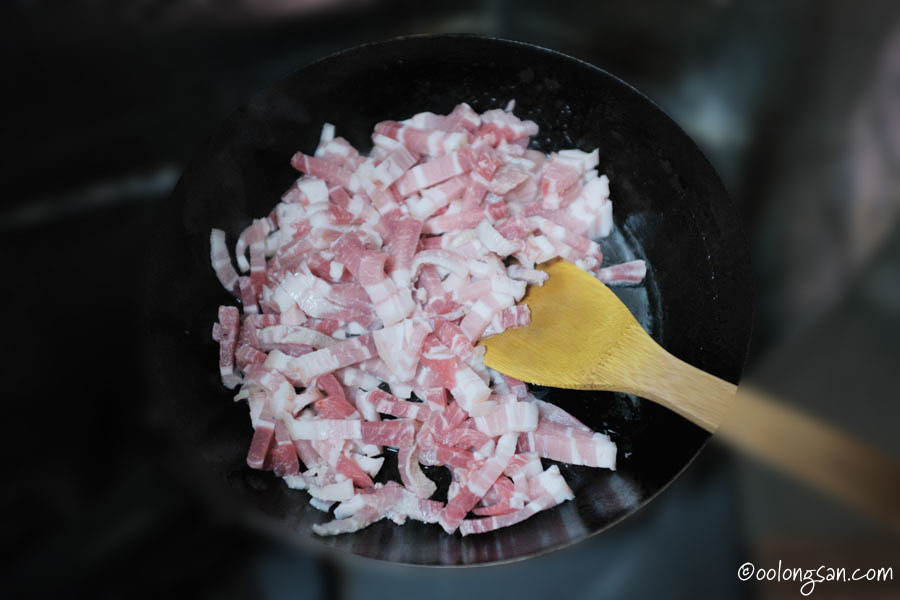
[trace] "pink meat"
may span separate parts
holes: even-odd
[[[427,220],[423,228],[423,233],[434,234],[440,234],[449,232],[465,230],[474,228],[486,217],[486,210],[478,207],[464,212],[448,213],[433,217]]]
[[[233,266],[231,260],[225,241],[225,232],[218,229],[212,229],[210,237],[210,250],[211,262],[215,273],[222,286],[233,294],[237,295],[238,291],[238,275]]]
[[[325,375],[319,376],[316,380],[315,385],[325,393],[328,397],[334,397],[345,398],[346,396],[343,386],[333,374],[330,373]]]
[[[246,315],[247,314],[254,314],[259,312],[259,309],[257,305],[257,295],[250,277],[243,276],[238,278],[238,283],[239,295]]]
[[[586,432],[578,428],[566,427],[553,423],[542,421],[534,432],[520,434],[518,446],[519,452],[536,452],[539,456],[567,463],[615,470],[616,445],[604,434]]]
[[[213,329],[213,339],[219,342],[219,361],[220,373],[223,384],[231,390],[241,381],[234,371],[234,362],[236,346],[238,337],[239,315],[237,308],[222,306],[218,310],[219,321]]]
[[[335,255],[358,280],[373,303],[376,313],[386,325],[391,325],[409,316],[415,306],[407,288],[398,289],[394,281],[386,276],[385,265],[388,255],[383,253],[367,251],[355,237],[346,235],[340,238],[335,245]]]
[[[531,321],[530,311],[527,305],[513,305],[502,310],[495,314],[490,323],[488,328],[483,332],[483,336],[493,335],[505,331],[506,329],[525,326],[529,325]]]
[[[538,127],[533,121],[522,121],[512,114],[499,109],[487,111],[481,115],[482,124],[479,133],[493,133],[508,141],[512,141],[530,137],[536,135],[538,131]]]
[[[274,437],[275,435],[275,445],[271,452],[272,456],[273,470],[277,476],[292,475],[299,474],[299,464],[297,451],[290,436],[287,428],[283,422],[279,420],[275,424]]]
[[[507,514],[515,511],[515,508],[511,507],[509,499],[498,502],[485,507],[477,507],[472,510],[473,513],[479,516],[490,516]]]
[[[507,165],[503,165],[495,172],[489,182],[488,190],[493,193],[501,196],[509,192],[529,179],[529,174],[517,168]]]
[[[278,324],[256,330],[256,340],[260,348],[264,350],[269,350],[279,344],[302,345],[318,348],[329,347],[339,342],[333,338],[314,329],[297,325],[286,325]]]
[[[325,440],[362,439],[362,423],[357,420],[331,419],[316,419],[298,420],[294,419],[287,423],[289,427],[291,437],[295,440]]]
[[[440,525],[448,533],[455,531],[466,515],[486,493],[507,466],[509,461],[515,452],[516,438],[514,434],[506,434],[500,438],[494,455],[475,471],[471,473],[465,485],[453,499],[448,502],[440,519]]]
[[[477,429],[466,427],[459,427],[444,434],[439,438],[440,442],[448,446],[455,446],[468,449],[477,449],[482,447],[487,443],[491,441],[491,437]]]
[[[464,150],[454,152],[438,157],[414,167],[405,173],[396,183],[397,189],[401,196],[405,197],[424,188],[430,187],[467,171],[471,168],[472,157],[468,151]]]
[[[420,467],[417,456],[417,449],[415,445],[398,449],[398,469],[404,486],[419,498],[428,498],[434,494],[437,488],[436,484],[425,476]]]
[[[418,456],[420,461],[425,464],[438,465],[442,465],[453,468],[469,468],[475,460],[474,454],[470,451],[441,444],[432,444],[425,447],[420,448]]]
[[[472,534],[512,524],[572,497],[557,467],[542,470],[541,458],[614,469],[616,449],[608,437],[594,432],[560,408],[531,397],[524,382],[486,370],[478,339],[530,323],[529,308],[515,303],[524,296],[526,285],[541,285],[548,275],[534,267],[555,257],[571,260],[606,283],[639,283],[646,274],[642,260],[601,268],[603,255],[595,239],[609,234],[613,225],[608,179],[597,172],[599,153],[564,149],[549,157],[527,147],[538,126],[514,116],[512,101],[505,109],[478,114],[463,102],[447,116],[424,112],[402,122],[386,121],[376,125],[371,156],[363,156],[326,123],[314,156],[296,152],[290,163],[303,173],[268,215],[254,220],[237,238],[235,271],[221,229],[210,232],[210,256],[217,279],[240,300],[243,309],[222,306],[213,330],[224,385],[243,385],[235,399],[247,398],[254,432],[247,464],[282,475],[290,487],[310,490],[315,508],[334,511],[335,520],[313,528],[321,536],[353,531],[386,517],[399,524],[409,518]],[[446,465],[453,475],[446,505],[427,499],[436,490],[419,465]],[[384,446],[397,447],[401,482],[375,483]],[[470,508],[482,519],[464,520]]]
[[[237,347],[235,354],[235,362],[238,368],[246,372],[250,367],[263,364],[268,356],[265,353],[250,345],[246,344],[242,344]]]
[[[293,442],[298,455],[304,466],[309,469],[321,464],[322,458],[316,453],[309,440],[300,440],[294,439]]]
[[[524,399],[528,393],[526,384],[518,379],[505,375],[501,375],[509,390],[513,393],[520,399]]]
[[[388,393],[376,388],[367,393],[369,401],[374,403],[375,409],[380,413],[406,419],[414,419],[420,421],[425,421],[431,413],[431,409],[423,403],[412,402],[401,400]]]
[[[418,158],[403,146],[398,146],[385,157],[374,169],[372,173],[372,183],[382,189],[386,189],[417,163]]]
[[[328,419],[345,419],[356,413],[356,409],[343,397],[328,396],[319,400],[314,403],[314,407],[319,416]]]
[[[441,131],[440,129],[423,129],[404,125],[395,121],[385,121],[375,125],[376,132],[399,141],[415,153],[431,156],[437,156],[458,150],[466,143],[468,137],[465,133]]]
[[[580,179],[580,174],[577,168],[569,163],[557,160],[552,160],[545,164],[541,177],[540,189],[543,200],[543,207],[549,209],[559,208],[563,201],[563,195]]]
[[[262,411],[254,425],[254,431],[247,457],[247,463],[251,468],[258,469],[262,469],[271,444],[274,437],[275,423],[275,419],[267,403],[262,406]]]
[[[598,279],[609,285],[626,284],[632,284],[642,282],[646,275],[646,264],[644,260],[637,260],[601,268],[596,271],[596,275]]]
[[[396,420],[377,422],[362,422],[361,427],[361,438],[364,443],[402,448],[411,446],[415,443],[416,429],[416,422],[411,419],[396,419]]]
[[[474,519],[462,521],[459,525],[459,531],[463,536],[484,533],[516,524],[527,519],[541,511],[554,506],[556,503],[552,496],[546,495],[530,502],[524,508],[506,514],[479,519]]]
[[[368,526],[385,516],[377,510],[371,507],[365,507],[360,510],[348,518],[335,520],[322,524],[313,524],[312,529],[317,535],[324,536],[336,535],[355,532]]]
[[[539,475],[543,470],[541,462],[539,458],[536,454],[530,453],[528,454],[516,454],[511,459],[504,474],[510,477],[515,478],[521,475],[529,477]]]
[[[497,405],[484,415],[474,418],[474,425],[478,430],[491,437],[513,432],[527,432],[537,430],[539,410],[535,404],[522,402],[517,402]]]
[[[283,372],[289,379],[307,384],[317,377],[371,358],[377,353],[371,333],[339,342],[328,348],[324,348],[289,360],[285,364],[271,365]],[[274,363],[271,353],[267,363]]]
[[[509,306],[513,303],[513,297],[502,293],[491,291],[475,303],[470,311],[460,323],[460,328],[470,340],[474,342],[481,338],[491,321],[498,312]]]
[[[507,269],[507,273],[510,278],[524,281],[530,284],[541,285],[550,277],[546,272],[521,266],[522,265],[510,265]]]
[[[371,334],[379,356],[398,381],[411,381],[415,376],[421,351],[425,338],[430,332],[431,328],[425,321],[418,319],[406,319],[398,323],[378,330]]]
[[[353,481],[354,485],[361,488],[372,488],[374,483],[369,475],[354,461],[342,453],[339,457],[336,466],[336,470]]]
[[[345,188],[349,188],[352,171],[342,165],[338,162],[324,158],[313,157],[306,155],[301,152],[297,152],[291,159],[291,165],[297,170],[322,180],[332,185],[339,185]]]
[[[419,196],[412,195],[406,198],[406,202],[410,215],[416,219],[421,220],[426,219],[462,196],[470,185],[470,180],[463,176],[457,176],[437,185],[423,190]]]
[[[387,250],[392,260],[390,275],[398,285],[408,285],[412,274],[413,260],[422,230],[422,221],[406,217],[393,220]]]
[[[541,422],[553,423],[565,427],[569,427],[593,433],[591,429],[560,407],[548,402],[535,398],[531,401],[538,406]]]
[[[490,408],[491,404],[488,400],[490,393],[490,389],[471,368],[457,360],[455,356],[432,334],[426,338],[421,359],[424,364],[437,373],[444,387],[448,389],[460,407],[470,414],[481,414]]]
[[[443,388],[431,388],[423,392],[424,402],[431,410],[443,411],[447,404],[447,391]]]

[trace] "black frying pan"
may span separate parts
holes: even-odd
[[[594,429],[608,432],[619,446],[618,471],[562,466],[576,499],[508,529],[468,538],[446,535],[438,526],[410,522],[400,528],[385,520],[355,534],[316,539],[309,527],[330,517],[308,506],[306,492],[290,491],[275,475],[250,470],[244,462],[251,435],[246,405],[233,403],[217,376],[217,348],[209,336],[217,305],[234,302],[218,283],[209,264],[208,239],[210,227],[225,228],[231,245],[251,218],[266,215],[298,174],[288,163],[294,150],[314,150],[323,121],[335,123],[339,133],[361,150],[369,150],[372,126],[383,119],[400,119],[421,111],[446,112],[463,100],[480,112],[516,99],[516,115],[536,121],[542,129],[532,146],[543,151],[574,147],[589,150],[599,146],[601,171],[609,175],[617,232],[602,243],[609,261],[645,257],[651,267],[645,286],[617,291],[657,340],[673,354],[714,375],[738,382],[752,328],[747,249],[730,201],[714,170],[691,139],[653,103],[628,85],[596,67],[558,53],[522,43],[464,35],[443,35],[405,38],[358,47],[308,65],[255,97],[223,125],[184,173],[161,220],[149,272],[148,304],[150,311],[148,354],[151,391],[172,410],[170,424],[186,442],[184,460],[199,467],[198,480],[212,482],[215,503],[244,507],[262,526],[305,543],[328,546],[366,557],[423,565],[473,565],[524,558],[571,544],[600,531],[639,509],[678,475],[707,442],[708,434],[680,417],[650,402],[619,394],[536,388],[535,393],[565,408]]]

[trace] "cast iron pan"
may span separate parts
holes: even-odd
[[[526,44],[466,35],[440,35],[397,39],[355,48],[310,64],[256,96],[221,127],[182,176],[160,222],[149,269],[147,362],[152,393],[169,409],[166,425],[180,434],[183,461],[196,467],[196,480],[208,482],[214,503],[238,507],[266,528],[296,540],[387,561],[425,565],[474,565],[524,558],[571,544],[598,532],[637,510],[674,479],[703,447],[709,435],[682,418],[649,402],[619,394],[542,389],[534,392],[558,404],[595,429],[608,432],[619,446],[618,471],[562,466],[576,499],[500,532],[464,538],[446,535],[438,526],[412,522],[400,527],[384,520],[356,534],[320,539],[311,534],[311,524],[331,518],[307,505],[307,493],[290,490],[272,474],[250,470],[244,462],[252,435],[246,405],[234,403],[217,376],[217,348],[209,335],[218,305],[234,302],[218,283],[209,264],[208,238],[211,227],[226,229],[230,246],[253,217],[265,216],[298,174],[288,163],[294,150],[314,150],[323,121],[337,124],[338,132],[362,151],[371,148],[370,133],[378,120],[404,118],[421,111],[447,112],[464,100],[480,112],[516,100],[516,115],[536,121],[542,129],[532,146],[544,152],[562,148],[599,149],[601,171],[609,175],[617,232],[602,243],[609,261],[642,256],[652,266],[645,285],[618,292],[658,341],[675,355],[712,374],[738,382],[750,337],[751,305],[747,250],[731,203],[716,173],[690,138],[646,97],[605,71],[562,54]],[[447,487],[439,471],[431,474]]]

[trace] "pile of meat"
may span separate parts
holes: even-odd
[[[540,459],[614,469],[617,446],[605,435],[594,432],[563,410],[532,396],[524,383],[485,368],[477,340],[530,322],[528,306],[518,304],[528,284],[541,285],[547,276],[534,266],[555,257],[567,258],[608,283],[639,283],[645,274],[643,261],[602,267],[602,252],[593,239],[608,235],[613,224],[607,177],[597,174],[598,151],[561,150],[548,156],[527,147],[539,126],[514,116],[511,105],[479,114],[462,103],[447,116],[424,112],[402,122],[387,121],[376,124],[371,154],[362,155],[326,123],[315,155],[295,154],[290,162],[302,175],[267,217],[254,220],[235,243],[238,272],[233,268],[223,230],[211,231],[211,259],[219,280],[243,305],[220,307],[212,337],[220,343],[221,381],[248,402],[254,433],[247,460],[250,467],[275,471],[291,488],[307,490],[314,508],[333,513],[333,520],[313,527],[319,536],[353,532],[385,517],[402,524],[407,518],[438,524],[449,533],[475,534],[509,526],[573,497],[557,466],[546,468]],[[445,502],[435,500],[436,486],[421,465],[443,465],[453,474]],[[386,447],[396,449],[401,481],[374,482],[382,466]]]

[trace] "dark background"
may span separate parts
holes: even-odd
[[[462,1],[447,5],[406,2],[174,1],[76,1],[66,4],[19,0],[0,7],[3,77],[0,178],[0,255],[12,270],[5,286],[4,388],[7,474],[0,499],[3,562],[0,589],[10,595],[118,597],[195,594],[204,597],[428,597],[520,595],[579,597],[796,597],[798,585],[744,585],[735,578],[738,566],[749,559],[761,566],[894,566],[900,578],[900,546],[881,526],[723,448],[711,447],[662,496],[619,527],[572,548],[519,564],[466,571],[405,570],[313,557],[249,531],[197,495],[166,432],[166,422],[147,394],[141,355],[142,273],[155,218],[187,161],[220,122],[253,94],[309,61],[353,45],[409,33],[466,31],[538,43],[587,60],[625,79],[652,98],[692,135],[722,175],[747,229],[760,292],[748,376],[768,391],[898,455],[897,366],[900,362],[900,244],[895,230],[900,200],[900,4],[887,1],[714,1],[607,3],[580,1]],[[894,584],[819,584],[816,597],[897,597]]]

